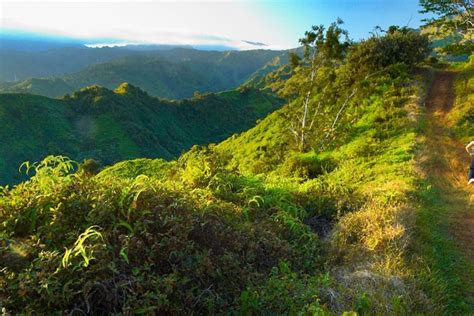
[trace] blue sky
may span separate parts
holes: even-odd
[[[351,38],[357,40],[368,36],[375,26],[387,27],[394,24],[419,27],[421,18],[417,0],[254,0],[233,1],[229,0],[199,1],[181,0],[176,1],[162,0],[153,1],[115,0],[107,0],[103,2],[56,0],[43,1],[39,0],[22,1],[2,0],[0,4],[0,26],[4,29],[12,29],[84,39],[90,44],[99,43],[105,38],[112,39],[122,43],[143,44],[200,44],[233,46],[241,49],[252,48],[250,44],[242,41],[263,42],[270,48],[289,48],[298,46],[298,40],[312,25],[321,24],[327,25],[339,17],[345,21],[345,27],[349,30]]]
[[[351,37],[356,40],[362,38],[366,38],[375,26],[380,26],[385,29],[391,25],[409,26],[415,28],[419,27],[424,16],[418,13],[419,9],[418,0],[315,0],[311,1],[305,0],[295,0],[291,1],[267,1],[257,2],[253,4],[260,13],[275,24],[285,25],[285,36],[289,40],[301,37],[310,26],[316,24],[322,24],[327,25],[339,17],[343,19]]]

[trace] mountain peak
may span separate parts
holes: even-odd
[[[114,93],[119,94],[145,94],[147,93],[143,90],[127,82],[122,82],[114,91]]]
[[[95,96],[102,96],[108,94],[110,94],[110,90],[99,85],[94,84],[83,88],[78,91],[73,92],[72,94],[72,98],[78,99],[86,97]]]

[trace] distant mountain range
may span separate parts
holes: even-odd
[[[250,87],[266,88],[267,74],[288,64],[288,51],[265,50],[231,51],[207,51],[184,47],[148,45],[92,48],[66,38],[58,39],[7,37],[0,37],[0,119],[0,137],[2,141],[0,148],[0,184],[14,183],[26,178],[16,170],[23,161],[37,161],[52,153],[66,155],[78,161],[89,158],[97,159],[107,165],[121,160],[142,157],[172,159],[176,157],[193,145],[220,142],[231,135],[252,128],[257,121],[280,107],[285,102],[270,92],[264,92]],[[249,43],[264,48],[264,43]],[[170,101],[164,99],[184,99],[180,101]]]
[[[262,71],[267,72],[288,62],[288,51],[259,50],[245,51],[203,51],[185,48],[177,48],[162,50],[132,50],[120,47],[108,48],[84,48],[70,47],[39,52],[18,52],[6,50],[0,50],[0,79],[7,82],[0,83],[0,92],[31,93],[51,97],[59,97],[87,86],[96,84],[113,90],[120,82],[127,82],[140,87],[150,94],[159,97],[175,99],[191,97],[195,91],[214,92],[236,88],[253,76]]]
[[[206,144],[221,141],[234,133],[241,132],[255,125],[255,122],[281,106],[282,100],[258,90],[246,88],[214,94],[199,95],[194,98],[180,101],[166,101],[150,96],[142,90],[125,82],[113,91],[97,86],[92,86],[81,90],[64,99],[52,99],[47,97],[24,94],[0,94],[0,137],[2,141],[0,148],[0,184],[13,183],[25,178],[17,172],[19,166],[24,160],[37,161],[50,154],[62,154],[79,161],[88,158],[98,159],[105,164],[110,164],[121,160],[142,157],[156,157],[168,159],[176,157],[195,144]]]

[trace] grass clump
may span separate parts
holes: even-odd
[[[474,122],[474,59],[474,55],[470,57],[470,61],[464,64],[460,70],[455,83],[455,93],[456,97],[453,111],[451,111],[448,118],[453,127],[457,135],[462,141],[467,143],[471,141],[474,134],[474,128],[472,123]]]

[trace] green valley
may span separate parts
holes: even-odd
[[[104,164],[110,164],[121,160],[142,157],[171,159],[178,156],[193,145],[218,142],[233,134],[251,128],[256,121],[279,107],[283,103],[280,99],[251,88],[246,88],[214,94],[205,94],[181,101],[170,101],[158,99],[150,96],[140,89],[125,82],[113,91],[97,86],[92,86],[81,90],[64,99],[55,99],[25,94],[0,94],[0,135],[2,142],[0,149],[0,183],[5,184],[16,182],[24,178],[17,170],[22,161],[37,161],[50,154],[59,154],[66,155],[80,161],[87,159],[95,159]]]

